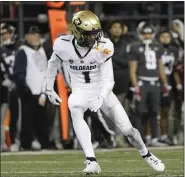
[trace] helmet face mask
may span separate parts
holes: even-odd
[[[139,30],[139,37],[143,42],[144,43],[148,44],[151,43],[154,37],[154,33],[155,33],[153,28],[150,24],[144,23]]]
[[[91,32],[87,31],[85,31],[81,33],[81,39],[79,41],[79,45],[81,45],[83,47],[92,47],[95,43],[96,41],[100,40],[101,36],[101,32],[97,31],[89,31]]]
[[[100,40],[102,33],[101,25],[99,20],[97,16],[93,13],[89,11],[81,11],[76,14],[75,15],[72,20],[72,32],[74,36],[77,41],[78,44],[83,47],[91,47],[95,44],[96,40],[97,42]]]
[[[0,42],[2,46],[10,45],[15,43],[15,37],[14,35],[15,29],[14,27],[9,25],[5,23],[2,23],[0,26]]]

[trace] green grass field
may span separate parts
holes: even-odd
[[[39,153],[28,153],[24,155],[19,153],[14,155],[7,154],[1,155],[1,177],[75,177],[79,177],[84,176],[82,172],[84,168],[84,156],[82,152],[78,151],[53,152],[55,151],[47,153],[43,152]],[[166,171],[163,173],[157,173],[152,170],[140,156],[136,150],[130,149],[114,151],[106,151],[97,150],[96,155],[99,163],[102,169],[102,173],[95,176],[102,177],[128,177],[132,176],[137,177],[167,177],[171,177],[173,176],[180,177],[184,176],[183,148],[179,148],[175,149],[151,150],[154,154],[162,159],[166,166]]]

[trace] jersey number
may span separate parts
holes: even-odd
[[[150,70],[155,70],[157,68],[156,55],[154,51],[148,51],[146,52],[145,52],[146,66],[147,69]]]
[[[174,56],[172,56],[162,55],[162,60],[165,67],[165,73],[167,74],[171,74],[173,70],[174,62],[175,59]]]
[[[8,67],[9,71],[9,72],[12,76],[13,72],[13,65],[14,67],[15,56],[13,55],[11,55],[9,56],[4,59]]]
[[[81,73],[84,75],[85,83],[90,83],[90,81],[89,72],[88,71],[86,72]]]

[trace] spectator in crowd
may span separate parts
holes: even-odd
[[[129,86],[129,78],[128,61],[126,56],[127,52],[126,53],[127,48],[127,44],[128,45],[130,41],[128,37],[122,38],[123,29],[122,27],[122,23],[121,23],[118,21],[113,21],[110,25],[109,30],[109,34],[108,32],[111,41],[113,42],[114,46],[114,54],[112,57],[113,67],[115,84],[113,90],[113,91],[116,95],[126,110],[127,112],[126,99],[126,98]],[[119,145],[123,146],[122,140],[123,142],[122,134],[119,133],[119,130],[117,130],[118,132],[116,133],[118,133],[116,138]]]
[[[1,35],[0,42],[0,56],[1,84],[1,93],[0,97],[1,101],[0,103],[1,107],[1,150],[4,151],[8,150],[7,146],[5,143],[5,138],[4,136],[5,132],[4,127],[4,123],[5,115],[10,115],[6,113],[11,112],[9,119],[10,117],[10,135],[12,143],[13,145],[15,142],[15,138],[17,131],[17,123],[16,125],[19,115],[18,109],[19,111],[18,97],[15,89],[15,85],[13,81],[13,68],[15,57],[15,51],[17,47],[17,42],[15,38],[15,33],[14,35],[15,28],[12,26],[8,24],[4,23],[2,23],[0,27],[0,37]]]
[[[163,45],[164,51],[161,57],[163,63],[165,68],[165,72],[170,86],[175,86],[176,90],[180,93],[182,93],[182,89],[183,89],[179,76],[176,70],[174,70],[176,63],[177,65],[178,59],[178,49],[175,47],[171,45],[172,39],[170,31],[167,29],[162,29],[159,34],[158,38],[159,42]],[[172,88],[169,93],[169,95],[162,95],[161,104],[161,119],[160,123],[161,129],[161,140],[163,143],[167,143],[168,145],[172,145],[172,141],[171,140],[168,136],[168,126],[169,112],[171,107],[171,103],[173,99],[174,94],[172,94],[173,88]],[[174,81],[175,85],[173,85],[173,83]]]
[[[31,149],[38,150],[41,148],[47,148],[49,143],[48,132],[48,126],[46,116],[46,101],[47,101],[45,93],[45,82],[46,84],[45,78],[47,67],[47,59],[46,54],[40,42],[40,29],[36,26],[31,26],[28,31],[26,35],[25,40],[26,40],[24,45],[20,47],[16,55],[14,69],[14,76],[17,87],[18,93],[21,99],[22,109],[21,135],[20,140],[21,138],[21,145],[23,149]]]
[[[184,62],[184,24],[181,20],[177,19],[176,19],[172,21],[171,29],[172,37],[172,45],[178,48],[178,56],[179,62],[178,60],[177,69],[179,65],[181,67]],[[175,124],[174,131],[173,142],[176,144],[178,144],[178,141],[177,136],[180,129],[180,119],[182,111],[181,109],[182,105],[183,98],[181,94],[181,96],[179,96],[179,91],[175,88],[172,90],[174,91],[175,111],[174,110],[175,116],[174,114],[175,120]],[[177,72],[180,73],[182,72]],[[181,73],[180,76],[181,78]]]
[[[172,45],[176,47],[176,49],[177,47],[179,51],[178,58],[180,60],[182,60],[184,56],[184,25],[182,21],[178,19],[174,20],[172,22],[171,32],[172,36]]]
[[[133,36],[135,35],[129,34],[129,30],[127,25],[125,24],[122,25],[122,32],[123,30],[122,34],[121,38],[122,36],[122,40],[126,40],[126,41],[128,44],[134,41],[135,40],[137,39]]]
[[[164,144],[159,142],[158,136],[158,126],[157,117],[159,112],[160,96],[160,87],[159,78],[161,78],[162,83],[165,94],[168,96],[169,88],[166,76],[164,72],[164,66],[161,60],[160,61],[163,50],[162,46],[158,42],[154,40],[154,31],[151,25],[147,23],[144,23],[139,30],[140,41],[131,44],[128,58],[129,60],[130,75],[134,97],[136,104],[136,111],[138,116],[137,120],[142,122],[142,125],[139,129],[144,139],[144,134],[143,130],[149,117],[150,119],[150,124],[152,133],[152,137],[151,146],[163,146]]]
[[[114,92],[123,105],[124,105],[124,101],[129,87],[129,76],[128,65],[128,61],[126,57],[127,51],[126,53],[127,45],[130,43],[126,40],[123,40],[122,37],[122,24],[118,21],[113,21],[110,26],[109,31],[110,40],[113,42],[114,46],[114,54],[112,58],[113,63],[114,75],[115,83],[114,88]]]
[[[174,45],[178,46],[177,47],[181,46],[180,47],[184,48],[184,25],[182,21],[178,19],[174,19],[176,20],[173,20],[172,25],[172,31],[171,31],[172,33]]]

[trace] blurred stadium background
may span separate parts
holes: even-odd
[[[139,23],[143,21],[147,21],[153,25],[156,31],[162,27],[172,28],[173,19],[177,19],[184,23],[184,2],[182,1],[131,1],[98,1],[100,2],[92,1],[79,2],[65,1],[52,2],[40,1],[0,1],[0,22],[12,25],[15,29],[15,37],[21,44],[24,43],[25,35],[30,30],[30,26],[39,26],[42,43],[47,43],[48,39],[50,43],[46,45],[46,51],[51,55],[52,47],[51,40],[60,34],[70,34],[70,28],[72,15],[80,10],[91,10],[100,18],[105,36],[113,20],[121,22],[123,30],[123,35],[127,35],[136,41],[138,38],[137,28]],[[50,144],[45,148],[41,147],[40,142],[33,140],[31,148],[25,149],[20,147],[20,120],[17,127],[17,120],[13,122],[13,133],[10,137],[12,127],[8,124],[12,121],[8,110],[6,116],[10,119],[6,119],[3,123],[5,127],[5,146],[0,148],[4,153],[1,158],[1,173],[2,177],[13,177],[17,176],[32,177],[48,177],[53,176],[57,177],[68,176],[81,176],[80,172],[83,167],[81,163],[83,160],[83,155],[78,151],[73,152],[69,151],[63,152],[52,151],[54,150],[71,149],[81,149],[75,136],[71,126],[70,119],[63,120],[69,115],[59,116],[60,110],[48,105],[47,122],[49,129],[49,135]],[[133,150],[123,136],[116,140],[116,146],[112,140],[112,135],[108,133],[107,137],[99,138],[102,130],[100,124],[96,122],[92,127],[92,131],[95,130],[96,138],[93,144],[94,148],[102,148],[129,147],[129,149],[118,149],[110,151],[102,151],[97,150],[97,156],[104,169],[103,177],[114,176],[146,176],[150,177],[157,174],[150,171],[140,159],[138,154],[131,152]],[[180,132],[178,139],[179,141],[177,145],[181,146],[166,148],[167,145],[161,149],[155,149],[154,152],[162,158],[167,167],[166,173],[163,175],[170,176],[183,176],[183,132],[183,118],[181,116],[182,111],[180,107],[180,119],[182,118],[178,132]],[[55,27],[60,26],[61,31],[57,30],[52,33],[51,20],[52,16],[48,16],[50,10],[56,10],[62,12],[62,16],[54,16],[53,19]],[[173,116],[169,118],[169,134],[173,137],[174,120]],[[21,152],[17,155],[16,151],[24,151],[27,150],[33,150],[38,152]],[[88,115],[86,115],[87,122],[91,122]],[[44,151],[53,149],[49,153]],[[183,46],[178,46],[181,51]],[[13,136],[15,140],[10,139]],[[41,148],[44,152],[40,152]],[[100,143],[106,141],[106,143]],[[54,34],[55,36],[50,36]]]
[[[127,25],[130,33],[135,33],[136,28],[139,22],[147,20],[155,25],[166,26],[170,27],[171,23],[173,19],[177,19],[184,20],[184,1],[160,1],[153,2],[151,1],[148,2],[146,1],[141,2],[137,1],[128,1],[122,2],[110,1],[90,2],[92,1],[84,2],[72,2],[68,1],[63,4],[59,5],[59,9],[67,11],[66,19],[69,24],[73,15],[73,14],[79,10],[93,10],[100,19],[103,25],[103,28],[106,32],[107,25],[113,20],[119,20]],[[0,2],[0,8],[1,22],[7,22],[11,24],[16,27],[18,33],[20,38],[23,38],[25,32],[31,24],[40,26],[43,34],[49,32],[48,17],[47,18],[48,11],[48,7],[46,1],[17,1],[13,2],[9,1]]]

